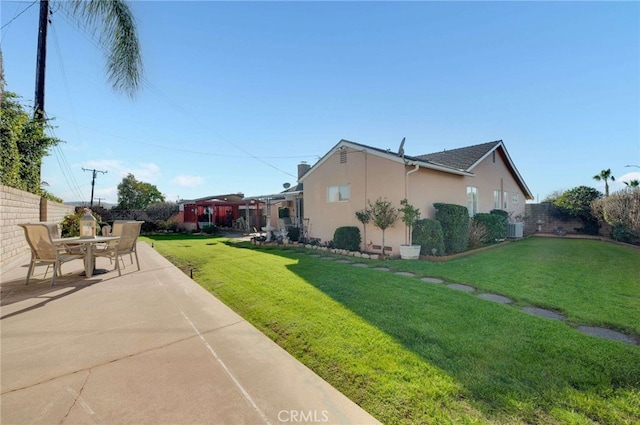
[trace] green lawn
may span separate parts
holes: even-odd
[[[183,269],[195,268],[193,278],[313,370],[384,423],[637,423],[640,419],[640,347],[580,334],[568,324],[528,315],[516,307],[494,303],[438,285],[367,268],[359,268],[300,253],[271,249],[257,250],[222,239],[193,236],[153,237],[156,249]],[[595,241],[533,238],[445,263],[387,261],[383,264],[399,270],[413,270],[420,276],[437,276],[508,296],[520,304],[552,307],[569,316],[569,324],[606,324],[621,330],[640,333],[640,251]]]

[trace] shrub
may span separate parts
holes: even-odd
[[[591,206],[593,201],[602,198],[602,194],[592,187],[580,186],[566,191],[557,199],[552,203],[558,208],[553,212],[557,217],[563,220],[574,218],[581,220],[583,224],[582,228],[576,229],[579,233],[592,234],[598,234],[600,226],[596,217],[594,217]]]
[[[217,226],[213,225],[206,225],[201,228],[202,232],[208,234],[214,234],[218,232],[218,230]]]
[[[499,213],[498,214],[491,212],[493,213],[479,213],[474,216],[474,222],[484,225],[487,232],[487,236],[483,243],[492,243],[506,238],[507,230],[507,216]],[[495,211],[502,211],[500,210],[492,210]]]
[[[480,247],[486,243],[490,240],[490,233],[487,228],[485,224],[479,221],[474,218],[471,222],[469,227],[468,244],[469,248],[473,249]]]
[[[634,189],[626,189],[615,193],[608,197],[594,201],[592,204],[592,212],[594,216],[612,226],[612,237],[617,240],[623,242],[632,243],[640,237],[640,189],[636,188]]]
[[[440,256],[444,255],[445,250],[444,245],[444,239],[442,227],[439,221],[429,219],[421,219],[416,222],[413,227],[412,237],[415,244],[421,245],[420,255],[433,255],[432,249],[436,248],[435,255]]]
[[[490,214],[494,214],[503,216],[506,218],[508,218],[509,214],[509,212],[501,209],[492,209],[490,212]]]
[[[79,236],[80,226],[80,219],[84,214],[84,208],[77,208],[75,214],[70,214],[64,217],[61,228],[61,237],[72,237]],[[99,224],[102,221],[100,215],[91,210],[92,215]],[[99,232],[99,229],[96,230]]]
[[[437,203],[433,203],[436,210],[436,219],[441,223],[444,236],[445,254],[452,254],[462,252],[466,250],[468,245],[469,219],[469,213],[467,208],[463,206],[453,204]]]
[[[358,227],[354,226],[344,226],[336,229],[334,233],[333,243],[337,249],[345,249],[351,251],[355,251],[359,250],[360,245],[361,241],[360,231]]]

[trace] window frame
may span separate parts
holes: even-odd
[[[331,185],[327,186],[326,199],[327,203],[335,203],[350,202],[350,184],[343,184],[341,185]],[[337,199],[333,200],[331,194],[334,194],[334,199],[337,194]],[[344,197],[345,191],[346,193],[346,197]]]
[[[470,217],[472,217],[479,212],[479,204],[478,187],[474,186],[467,186],[467,207]],[[471,209],[469,208],[471,204]],[[470,197],[471,194],[471,199]]]

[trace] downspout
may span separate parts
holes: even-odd
[[[414,164],[414,166],[415,168],[406,172],[405,181],[405,199],[409,200],[408,199],[408,176],[413,173],[419,170],[420,167],[419,164]]]

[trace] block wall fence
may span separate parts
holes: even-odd
[[[6,267],[29,253],[29,248],[25,239],[23,229],[18,224],[43,221],[61,223],[65,215],[74,213],[75,207],[58,203],[43,199],[39,196],[10,187],[0,185],[0,267]]]
[[[577,234],[576,228],[583,228],[583,222],[576,219],[566,220],[562,220],[554,216],[552,212],[554,207],[551,203],[541,203],[537,204],[525,204],[524,235],[530,235],[538,233],[554,233],[560,227],[564,229],[569,234]],[[599,233],[603,236],[609,236],[611,231],[610,226],[605,223],[600,223],[601,227]],[[538,231],[538,221],[543,223],[539,225],[542,230]]]

